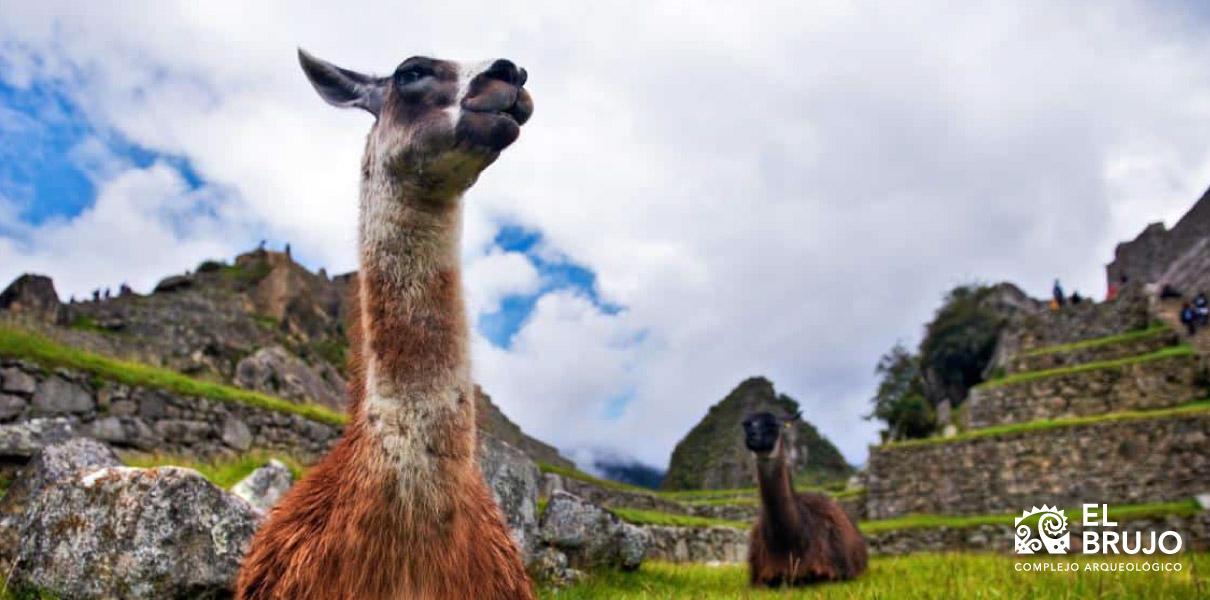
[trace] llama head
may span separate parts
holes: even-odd
[[[531,97],[524,88],[527,72],[506,59],[467,63],[413,56],[403,61],[389,77],[376,77],[338,67],[299,50],[299,59],[306,76],[322,98],[333,106],[362,108],[377,117],[369,136],[363,167],[367,172],[381,172],[412,189],[458,195],[474,182],[479,173],[498,157],[501,151],[515,141],[534,108]]]
[[[776,450],[781,439],[783,429],[788,428],[800,416],[797,414],[790,418],[779,417],[769,412],[758,412],[748,416],[742,423],[745,435],[745,444],[749,450],[760,455],[766,455],[772,453]]]

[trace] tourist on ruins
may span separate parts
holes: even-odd
[[[1066,303],[1066,298],[1060,282],[1057,278],[1054,283],[1053,292],[1053,297],[1057,305],[1061,307]]]
[[[1126,286],[1128,282],[1128,279],[1126,275],[1122,275],[1117,282],[1110,282],[1106,297],[1106,301],[1114,301]]]
[[[1180,314],[1181,323],[1185,325],[1189,336],[1193,337],[1196,333],[1198,317],[1192,304],[1185,301]]]
[[[1073,305],[1078,305],[1083,301],[1083,297],[1077,291],[1073,291],[1070,300]]]
[[[1198,323],[1203,326],[1207,324],[1210,319],[1210,309],[1205,292],[1199,292],[1193,302],[1193,306]]]

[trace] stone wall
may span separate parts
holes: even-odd
[[[1005,514],[1043,503],[1069,507],[1085,502],[1124,504],[1187,499],[1206,491],[1210,481],[1210,411],[1199,411],[1174,416],[1110,421],[1084,425],[1059,427],[947,442],[943,441],[872,448],[868,464],[866,508],[870,519],[880,519],[913,514]]]
[[[1201,383],[1199,360],[1194,355],[1179,355],[1134,363],[1116,367],[1088,370],[1006,384],[981,385],[973,389],[965,410],[966,425],[971,428],[1063,417],[1093,415],[1126,410],[1153,409],[1174,406],[1202,398],[1207,394]]]
[[[958,528],[919,528],[888,531],[865,535],[871,554],[898,555],[916,552],[987,551],[1007,553],[1012,551],[1015,532],[1010,518],[1006,517],[1003,524]],[[1184,551],[1204,551],[1210,548],[1210,513],[1203,512],[1192,516],[1172,516],[1125,521],[1120,521],[1116,530],[1132,536],[1135,531],[1146,533],[1152,531],[1159,533],[1170,530],[1178,532],[1182,537]],[[1079,555],[1082,541],[1082,525],[1079,517],[1073,518],[1069,514],[1069,529],[1072,546],[1068,556]],[[1158,555],[1162,561],[1165,555]]]
[[[1052,369],[1066,367],[1093,362],[1119,359],[1151,353],[1179,343],[1181,337],[1174,331],[1163,329],[1154,334],[1137,337],[1114,343],[1078,348],[1070,350],[1037,354],[1022,353],[1007,360],[1006,370],[1009,374]]]
[[[644,526],[650,537],[646,559],[679,563],[741,563],[747,561],[748,531],[726,527],[708,527],[704,528],[657,526]]]
[[[1100,338],[1146,328],[1152,323],[1148,299],[1141,286],[1129,286],[1115,301],[1095,303],[1088,301],[1077,304],[1068,304],[1058,311],[1045,310],[1021,313],[1006,327],[999,343],[998,353],[1007,356],[1018,356],[1030,350]]]
[[[156,389],[130,386],[93,377],[85,373],[63,369],[48,370],[29,362],[0,357],[0,439],[18,440],[31,423],[51,418],[65,420],[75,432],[99,439],[116,448],[184,455],[203,459],[255,449],[286,452],[305,461],[313,460],[324,454],[340,434],[340,427],[314,421],[295,415],[199,397],[182,396]]]
[[[949,527],[908,528],[863,534],[872,555],[899,555],[917,552],[1012,552],[1015,531],[1010,516],[1001,524],[955,528]],[[722,527],[702,528],[646,526],[651,539],[647,559],[679,563],[743,563],[747,561],[748,531]],[[1193,515],[1173,515],[1124,521],[1114,518],[1120,525],[1115,529],[1123,533],[1176,531],[1182,536],[1184,552],[1210,550],[1210,511]],[[1069,519],[1072,546],[1069,556],[1080,554],[1083,528],[1078,515]]]

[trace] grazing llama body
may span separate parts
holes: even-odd
[[[363,156],[360,201],[360,267],[350,324],[349,423],[335,448],[275,507],[253,541],[237,581],[237,597],[245,600],[292,599],[529,599],[534,595],[518,550],[483,479],[476,458],[474,398],[469,375],[467,331],[459,264],[461,195],[516,137],[533,110],[523,71],[505,59],[470,65],[420,57],[406,59],[390,77],[373,77],[336,67],[300,51],[300,62],[313,87],[331,104],[365,109],[376,116]]]
[[[791,421],[784,421],[765,411],[749,416],[743,423],[746,445],[755,455],[761,504],[757,521],[750,533],[749,548],[750,584],[771,587],[850,579],[857,577],[866,569],[868,558],[866,545],[852,520],[834,500],[821,494],[794,492],[782,432]]]

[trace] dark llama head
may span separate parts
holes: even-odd
[[[748,416],[742,423],[745,435],[745,445],[751,451],[760,455],[770,455],[777,449],[784,430],[790,428],[801,416],[800,412],[789,418],[781,418],[769,412],[758,412]]]

